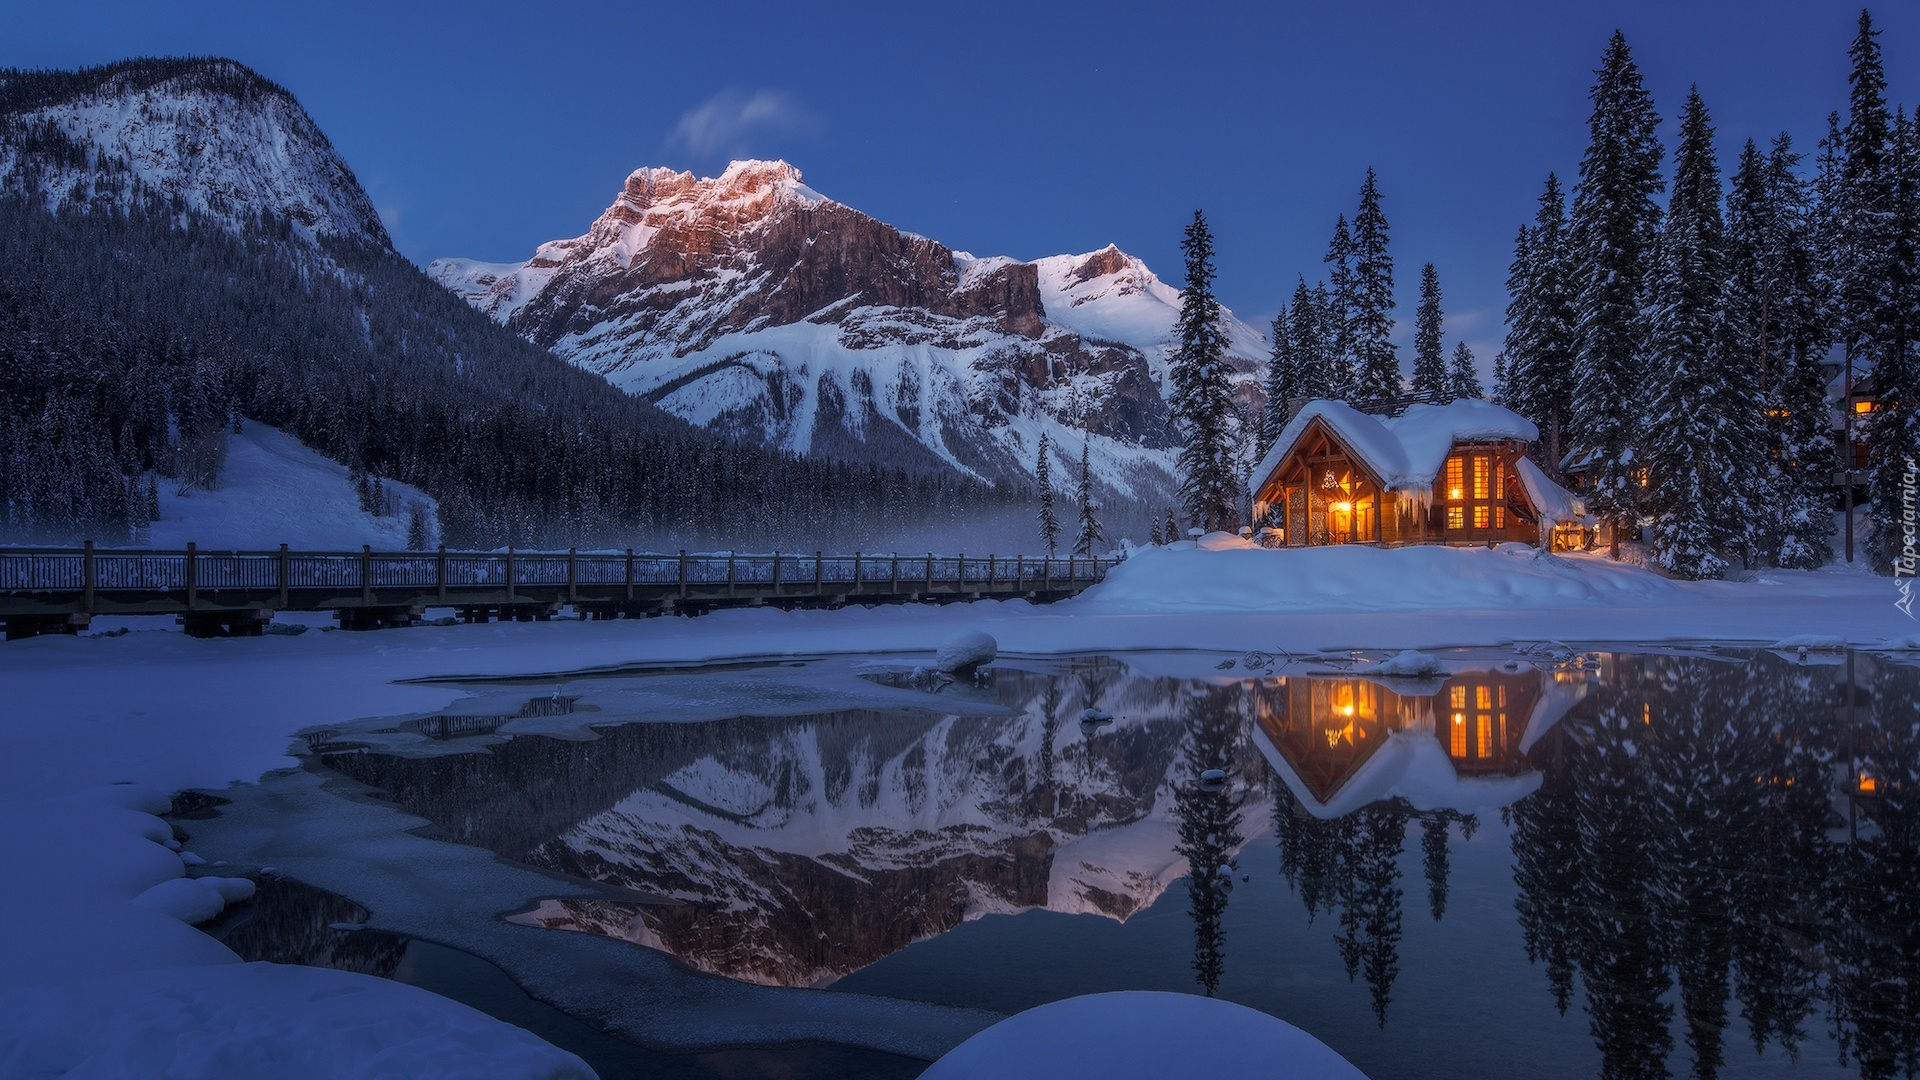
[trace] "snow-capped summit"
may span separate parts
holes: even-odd
[[[322,236],[357,239],[385,248],[390,240],[371,202],[346,164],[292,94],[235,61],[219,59],[138,59],[76,72],[0,70],[0,185],[19,185],[38,192],[52,208],[74,202],[126,206],[138,191],[158,195],[235,229],[257,221],[264,210],[290,222],[293,233],[309,240]]]
[[[1122,496],[1159,497],[1169,486],[1175,440],[1165,397],[1179,293],[1118,247],[1027,262],[1004,257],[978,258],[893,227],[815,192],[789,162],[735,161],[718,178],[647,167],[630,173],[618,196],[584,235],[542,244],[528,261],[506,265],[442,258],[428,268],[434,278],[512,330],[695,423],[804,452],[822,451],[900,463],[950,466],[983,478],[1029,478],[1041,434],[1051,434],[1060,469],[1069,469],[1083,440],[1098,478]],[[1230,319],[1231,352],[1249,401],[1259,398],[1257,371],[1266,347],[1257,331]]]

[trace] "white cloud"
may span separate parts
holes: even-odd
[[[683,114],[668,139],[669,147],[683,149],[697,156],[749,156],[770,142],[811,133],[818,129],[822,121],[789,94],[773,90],[746,91],[728,88]]]

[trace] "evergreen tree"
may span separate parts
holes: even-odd
[[[1493,403],[1511,408],[1510,401],[1508,355],[1504,349],[1496,353],[1492,366],[1493,383],[1490,399]]]
[[[1622,34],[1613,34],[1591,93],[1590,143],[1580,166],[1580,183],[1569,220],[1569,250],[1576,303],[1575,382],[1571,421],[1572,441],[1583,449],[1589,470],[1588,507],[1609,525],[1614,552],[1639,511],[1641,486],[1636,399],[1643,372],[1640,364],[1645,328],[1640,306],[1660,213],[1653,197],[1664,188],[1659,172],[1663,148],[1653,133],[1659,120]]]
[[[1684,108],[1671,197],[1650,286],[1645,447],[1651,483],[1650,501],[1655,517],[1652,545],[1656,561],[1679,577],[1719,577],[1727,564],[1726,555],[1748,547],[1747,527],[1764,496],[1757,473],[1764,459],[1757,446],[1757,414],[1748,377],[1731,362],[1720,336],[1724,237],[1720,181],[1710,120],[1698,93],[1692,91]]]
[[[1050,442],[1048,434],[1043,432],[1039,445],[1036,463],[1036,482],[1039,492],[1038,528],[1045,554],[1050,557],[1055,555],[1061,530],[1054,506],[1054,494],[1050,481]]]
[[[1232,392],[1225,352],[1227,343],[1222,327],[1222,308],[1212,292],[1214,273],[1212,239],[1202,212],[1196,210],[1182,241],[1186,281],[1176,328],[1180,342],[1172,363],[1173,409],[1185,440],[1178,459],[1181,476],[1181,494],[1188,516],[1207,531],[1230,530],[1235,522],[1240,487],[1233,467]]]
[[[1272,340],[1265,391],[1265,407],[1262,418],[1258,451],[1263,457],[1289,421],[1289,400],[1299,393],[1299,363],[1294,353],[1291,320],[1288,308],[1283,306],[1272,322]]]
[[[1886,276],[1879,286],[1870,348],[1876,397],[1865,431],[1870,453],[1868,487],[1870,507],[1869,562],[1878,571],[1913,577],[1920,569],[1914,562],[1912,541],[1905,528],[1914,507],[1914,476],[1920,472],[1920,136],[1916,120],[1900,109],[1893,121],[1887,167],[1890,211],[1884,230],[1891,240],[1885,259]],[[1868,30],[1863,12],[1862,34]]]
[[[1167,542],[1163,534],[1159,520],[1157,518],[1151,523],[1150,530],[1150,544],[1157,547]]]
[[[1388,250],[1389,226],[1381,210],[1375,174],[1370,167],[1362,187],[1360,209],[1353,226],[1353,352],[1356,365],[1354,396],[1359,400],[1396,397],[1403,391],[1396,346],[1389,340],[1393,329],[1393,262]]]
[[[1552,476],[1559,476],[1571,414],[1575,382],[1576,320],[1570,276],[1566,212],[1558,177],[1549,173],[1533,225],[1519,230],[1508,281],[1509,299],[1505,370],[1501,403],[1533,421],[1542,434],[1533,451],[1537,463]]]
[[[424,551],[430,542],[429,529],[425,508],[418,502],[409,505],[409,517],[407,539],[407,548],[411,551]]]
[[[1754,511],[1759,556],[1784,567],[1813,568],[1826,562],[1833,528],[1827,497],[1834,460],[1821,362],[1827,346],[1805,183],[1798,177],[1790,139],[1783,133],[1765,156],[1749,141],[1744,148],[1727,199],[1726,262],[1721,345],[1736,376],[1752,381],[1761,416],[1768,492]]]
[[[1169,543],[1182,539],[1173,507],[1168,507],[1166,513],[1163,532],[1166,539]]]
[[[1302,277],[1298,281],[1289,312],[1290,350],[1296,375],[1295,396],[1316,399],[1334,396],[1332,362],[1325,318],[1327,302],[1325,285],[1316,290],[1308,287]]]
[[[1420,289],[1420,297],[1415,320],[1415,355],[1411,389],[1416,394],[1429,394],[1446,398],[1449,383],[1443,340],[1443,315],[1441,307],[1441,294],[1437,274],[1432,262],[1423,265]]]
[[[1346,218],[1343,213],[1338,219],[1324,261],[1329,267],[1328,285],[1321,297],[1319,327],[1325,346],[1328,396],[1345,399],[1354,397],[1358,374],[1355,338],[1358,307],[1355,244]]]
[[[1079,525],[1074,551],[1077,555],[1089,557],[1095,554],[1095,547],[1103,538],[1103,527],[1097,516],[1098,507],[1094,500],[1089,457],[1089,443],[1083,440],[1077,496],[1079,508]]]
[[[1485,394],[1477,372],[1475,355],[1464,341],[1458,341],[1456,345],[1447,374],[1447,387],[1445,396],[1451,400],[1464,399],[1480,399]]]

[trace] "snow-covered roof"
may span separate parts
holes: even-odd
[[[1543,520],[1549,524],[1578,521],[1586,516],[1584,502],[1550,478],[1530,459],[1523,457],[1517,462],[1517,472],[1529,501]]]
[[[1389,490],[1419,495],[1428,491],[1453,446],[1462,442],[1516,440],[1530,443],[1538,439],[1538,428],[1519,414],[1480,399],[1459,399],[1444,405],[1414,404],[1398,417],[1378,417],[1361,412],[1341,401],[1321,399],[1309,402],[1286,427],[1254,471],[1264,485],[1316,418],[1321,420]]]

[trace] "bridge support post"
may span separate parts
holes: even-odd
[[[727,594],[730,599],[735,596],[736,574],[736,553],[730,549],[728,554],[727,573]]]
[[[682,548],[679,552],[678,577],[678,595],[681,600],[685,600],[688,596],[688,571],[687,552]]]
[[[576,583],[577,577],[577,549],[569,548],[567,559],[567,602],[572,605],[577,599],[577,587]]]
[[[823,582],[823,561],[822,552],[816,550],[815,559],[814,588],[816,597],[824,595]]]
[[[634,588],[635,566],[633,549],[629,548],[625,550],[625,599],[630,602],[634,599]]]
[[[281,543],[276,558],[276,571],[278,590],[278,610],[286,610],[289,602],[289,549],[287,543]]]
[[[512,605],[516,603],[515,582],[514,549],[510,545],[506,551],[505,561],[506,589],[507,604]]]
[[[84,542],[82,566],[83,570],[83,594],[82,613],[90,617],[94,604],[95,580],[95,542],[90,539]]]
[[[447,558],[445,544],[440,544],[436,554],[436,599],[444,604],[447,599],[446,578]]]
[[[184,582],[186,593],[186,605],[189,610],[193,610],[197,605],[196,558],[196,544],[190,541],[186,545],[184,564]]]

